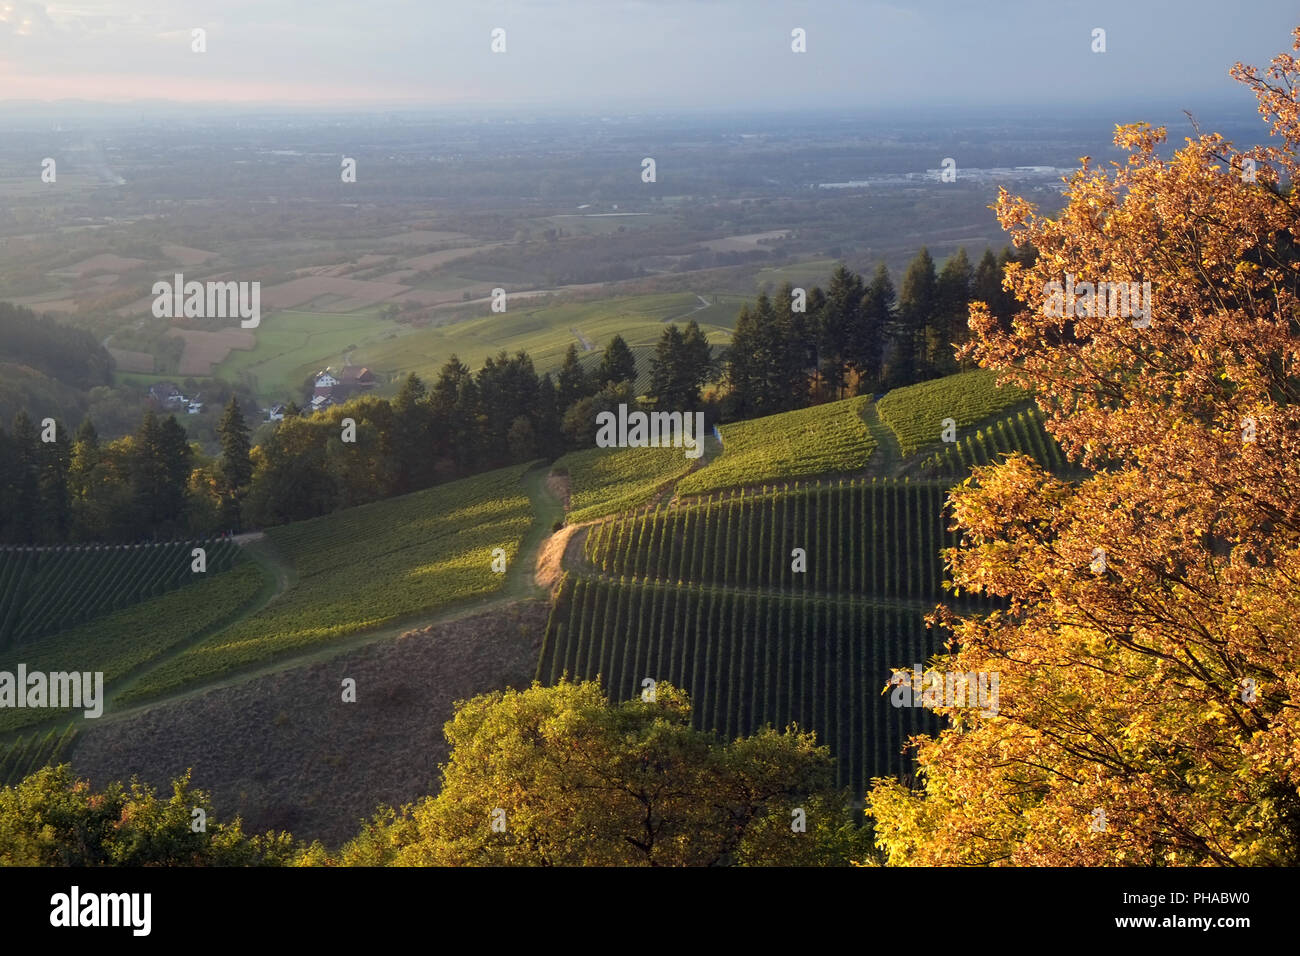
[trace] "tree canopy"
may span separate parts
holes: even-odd
[[[1019,246],[1032,241],[1039,258],[1009,264],[1005,287],[1030,305],[1004,324],[979,304],[971,308],[969,356],[1033,392],[1060,444],[1094,474],[1077,485],[1056,480],[1024,456],[978,471],[951,499],[964,544],[949,554],[955,586],[1004,598],[1007,608],[984,617],[938,613],[953,630],[955,651],[932,662],[936,670],[1001,674],[997,715],[949,709],[955,725],[917,748],[922,790],[882,781],[870,798],[880,844],[896,864],[1300,864],[1300,667],[1300,590],[1300,323],[1297,194],[1290,186],[1299,172],[1300,112],[1293,94],[1300,72],[1296,58],[1283,54],[1266,75],[1238,63],[1232,74],[1252,89],[1280,144],[1238,153],[1220,135],[1200,133],[1167,160],[1158,155],[1166,131],[1141,124],[1118,128],[1114,141],[1130,155],[1108,172],[1086,163],[1069,181],[1066,206],[1056,219],[1040,217],[1028,201],[1001,193],[996,212]],[[1150,282],[1150,314],[1125,314],[1110,282],[1132,296]],[[1077,283],[1077,299],[1063,311],[1053,297],[1068,282]]]
[[[610,703],[596,682],[567,683],[485,694],[462,704],[445,728],[452,750],[439,794],[400,811],[381,812],[339,856],[345,864],[445,865],[843,865],[867,852],[867,831],[852,824],[845,794],[832,791],[832,761],[828,751],[795,727],[781,733],[771,729],[728,743],[691,726],[688,695],[664,682],[655,687],[654,699]]]

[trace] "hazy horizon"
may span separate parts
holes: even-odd
[[[161,110],[189,104],[217,108],[310,110],[409,109],[560,112],[857,110],[1139,107],[1214,108],[1252,102],[1227,73],[1236,60],[1262,66],[1288,45],[1294,9],[1280,2],[1252,5],[1250,17],[1208,0],[1044,4],[1009,0],[992,13],[951,0],[923,0],[910,4],[756,0],[547,0],[478,3],[472,9],[389,0],[362,7],[334,2],[228,2],[216,7],[185,0],[94,0],[73,4],[0,0],[0,109],[108,105]],[[505,29],[505,53],[491,53],[491,30]],[[791,51],[793,29],[806,30],[806,53]],[[1106,52],[1092,52],[1092,30],[1105,29]],[[192,52],[192,29],[205,30],[206,52]]]

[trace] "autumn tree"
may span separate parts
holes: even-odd
[[[804,732],[768,730],[728,743],[690,726],[690,703],[684,692],[660,682],[653,699],[611,704],[595,682],[566,683],[482,695],[462,704],[445,728],[452,750],[439,794],[404,810],[380,813],[340,855],[342,863],[417,865],[842,865],[866,848],[866,830],[852,825],[843,795],[832,791],[833,765],[828,752]]]
[[[1300,109],[1295,97],[1300,61],[1281,54],[1266,74],[1239,64],[1231,72],[1253,90],[1279,144],[1239,153],[1219,135],[1200,133],[1167,160],[1157,153],[1166,131],[1143,124],[1117,128],[1115,140],[1130,156],[1106,171],[1086,160],[1069,182],[1058,218],[1040,217],[1028,201],[1001,193],[995,209],[1019,248],[1032,241],[1037,257],[1007,264],[1005,287],[1028,305],[1005,328],[980,304],[971,308],[968,356],[1033,392],[1055,438],[1092,476],[1076,484],[1053,478],[1024,456],[978,471],[951,498],[963,545],[948,554],[956,588],[1001,598],[1006,608],[987,615],[937,614],[954,633],[952,652],[931,662],[938,670],[1000,674],[997,714],[941,708],[954,725],[917,749],[922,789],[882,781],[869,799],[881,845],[896,864],[1300,865],[1300,457],[1300,258],[1297,254]]]

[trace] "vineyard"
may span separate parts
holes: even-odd
[[[97,618],[92,622],[43,638],[34,644],[11,648],[0,654],[0,669],[12,671],[20,661],[31,671],[102,671],[107,694],[116,692],[120,679],[190,640],[217,629],[244,613],[263,593],[267,584],[257,564],[241,560],[232,570],[156,598]],[[48,719],[50,712],[30,709],[0,708],[0,733]]]
[[[956,537],[943,514],[947,483],[857,479],[790,489],[766,489],[745,494],[723,493],[686,506],[666,508],[604,522],[590,529],[583,550],[593,569],[606,576],[699,583],[714,586],[801,593],[871,595],[880,598],[935,602],[944,597],[941,549],[956,546]],[[806,572],[792,570],[792,551],[800,547],[806,554]]]
[[[863,419],[863,412],[871,402],[869,395],[722,426],[723,454],[677,483],[678,495],[698,495],[731,488],[795,479],[862,471],[875,448],[875,443]]]
[[[58,763],[67,753],[76,735],[76,728],[71,723],[63,731],[51,730],[44,735],[34,734],[27,738],[21,738],[8,745],[0,745],[0,786],[15,786],[27,776],[46,766]]]
[[[577,523],[632,509],[645,504],[688,472],[703,459],[687,459],[682,448],[662,447],[595,449],[570,453],[557,460],[552,470],[558,474],[567,474],[570,480],[568,522]]]
[[[1059,473],[1070,471],[1070,465],[1057,443],[1042,427],[1042,415],[1036,407],[998,421],[945,446],[943,450],[925,460],[921,466],[923,474],[933,477],[959,478],[967,475],[972,467],[990,464],[1002,460],[1003,455],[1017,452],[1030,455],[1045,469]]]
[[[294,567],[298,581],[262,610],[217,633],[145,675],[121,697],[123,701],[165,693],[192,682],[215,678],[230,670],[309,648],[335,637],[377,627],[497,591],[504,576],[492,572],[493,549],[501,548],[510,562],[516,557],[521,539],[532,523],[534,511],[520,481],[529,464],[503,469],[267,531],[271,543]]]
[[[668,680],[691,693],[698,725],[729,737],[750,733],[767,723],[812,728],[837,758],[839,782],[861,794],[871,776],[900,774],[909,766],[902,750],[907,735],[934,730],[938,722],[924,709],[894,708],[883,692],[894,669],[923,664],[942,647],[943,638],[923,621],[940,600],[974,613],[994,608],[992,601],[945,592],[942,550],[959,544],[944,510],[949,482],[857,478],[729,491],[602,521],[586,530],[579,567],[569,566],[548,624],[537,679],[601,678],[613,698],[640,694],[643,679]]]
[[[998,388],[994,373],[984,370],[975,370],[892,390],[875,405],[881,420],[897,436],[903,456],[908,456],[925,446],[940,443],[944,420],[952,418],[959,431],[991,417],[1006,409],[1029,400],[1029,396],[1021,390],[1010,386]]]
[[[635,581],[617,582],[571,575],[565,578],[551,616],[539,664],[538,679],[553,683],[563,676],[602,679],[611,698],[628,699],[641,693],[645,677],[687,688],[694,703],[693,722],[728,738],[748,734],[765,724],[783,727],[793,722],[811,730],[837,757],[838,783],[862,794],[870,777],[899,774],[907,767],[901,744],[911,734],[933,732],[939,724],[933,715],[921,708],[894,708],[884,691],[894,669],[921,664],[940,647],[941,639],[926,628],[922,609],[881,606],[861,601],[760,594]]]
[[[138,545],[47,548],[9,548],[0,550],[0,648],[28,642],[45,635],[55,633],[194,583],[204,577],[231,569],[240,549],[231,540],[219,540]],[[203,547],[206,557],[206,570],[202,575],[193,571],[191,554],[194,547]]]

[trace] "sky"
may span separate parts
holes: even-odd
[[[1300,22],[1300,3],[1268,0],[1240,4],[1218,0],[807,0],[182,0],[0,0],[0,102],[71,100],[126,103],[148,100],[351,108],[368,105],[473,108],[477,106],[564,109],[852,109],[1165,103],[1194,107],[1254,102],[1226,73],[1237,60],[1263,67],[1275,53],[1291,49],[1291,32]],[[794,29],[806,32],[806,53],[791,51]],[[505,52],[493,53],[491,32],[504,29]],[[1105,53],[1092,52],[1096,27],[1105,31]],[[193,51],[195,29],[205,30],[206,52]]]

